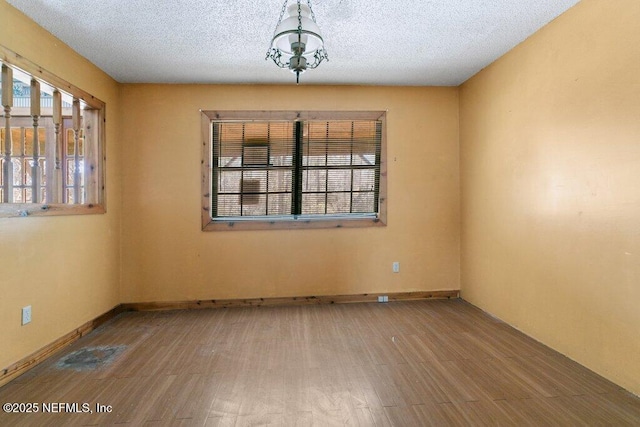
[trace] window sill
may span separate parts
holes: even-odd
[[[27,203],[25,204],[17,203],[0,205],[0,217],[30,217],[73,215],[96,214],[102,214],[106,212],[104,205],[98,204],[39,204]]]
[[[244,230],[295,229],[350,228],[377,227],[387,225],[382,220],[375,215],[350,215],[322,216],[300,215],[294,218],[293,216],[267,217],[231,217],[211,219],[208,223],[203,224],[202,231],[229,231]]]

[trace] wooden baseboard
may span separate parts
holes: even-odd
[[[265,306],[303,305],[352,303],[369,302],[378,302],[378,296],[387,295],[389,301],[417,300],[430,299],[446,299],[459,297],[459,290],[442,290],[438,291],[404,292],[394,293],[381,293],[346,295],[312,296],[239,299],[198,300],[190,301],[156,302],[127,303],[121,305],[123,309],[129,311],[183,310],[188,309],[223,308],[238,307]]]
[[[0,387],[22,374],[35,367],[40,363],[95,329],[107,321],[124,311],[120,304],[112,309],[96,318],[85,323],[79,327],[19,361],[5,368],[0,371]]]

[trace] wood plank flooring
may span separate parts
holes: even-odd
[[[0,413],[0,425],[174,425],[239,426],[273,425],[292,426],[419,426],[478,425],[531,426],[640,425],[640,399],[459,299],[406,302],[276,307],[262,307],[160,312],[131,312],[121,314],[34,369],[0,388],[0,402],[39,403],[39,414]],[[119,351],[110,362],[77,369],[61,366],[61,360],[75,352],[118,347]],[[88,403],[93,413],[43,412],[43,404],[58,403]],[[112,412],[96,413],[97,404],[112,406]]]

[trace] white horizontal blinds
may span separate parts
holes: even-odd
[[[293,153],[295,148],[294,123],[283,121],[250,121],[244,122],[232,121],[226,122],[213,122],[213,157],[214,175],[212,179],[213,192],[212,217],[221,217],[290,215],[292,206]]]
[[[302,192],[302,214],[319,214],[323,215],[359,213],[378,213],[379,176],[380,172],[381,122],[374,120],[364,120],[352,121],[336,120],[334,121],[311,121],[305,122],[303,133]]]

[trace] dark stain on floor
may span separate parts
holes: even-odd
[[[99,346],[95,347],[86,347],[73,352],[60,359],[56,364],[57,369],[69,369],[78,371],[95,370],[107,366],[114,361],[119,354],[125,349],[125,346]]]

